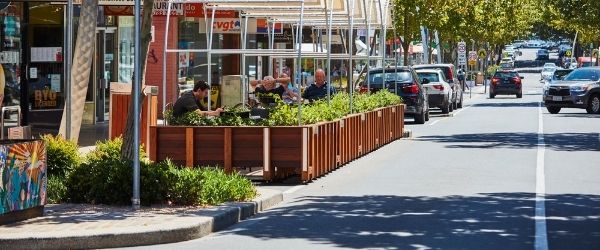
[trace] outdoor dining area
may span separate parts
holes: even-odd
[[[151,161],[169,160],[189,167],[206,166],[220,166],[229,172],[236,171],[258,180],[274,181],[298,175],[301,182],[307,182],[324,175],[374,150],[402,137],[404,132],[404,107],[399,96],[386,91],[365,94],[355,93],[355,84],[368,78],[369,67],[397,66],[398,58],[386,57],[386,32],[393,27],[391,17],[392,1],[381,0],[168,0],[168,14],[175,3],[202,3],[205,14],[206,48],[183,49],[167,40],[171,20],[167,16],[163,55],[171,53],[200,53],[209,58],[219,55],[240,55],[242,74],[238,76],[223,76],[220,84],[215,83],[213,77],[194,80],[194,87],[187,94],[167,95],[166,90],[158,94],[164,105],[163,123],[150,121],[146,142],[146,149]],[[222,10],[239,12],[240,36],[240,49],[213,48],[215,13]],[[266,19],[268,24],[268,48],[248,48],[248,22],[257,18]],[[266,77],[251,79],[247,64],[248,59],[268,56]],[[276,26],[292,28],[293,49],[275,47]],[[366,30],[368,39],[375,29],[380,34],[367,43],[367,53],[356,53],[354,43],[358,30]],[[342,53],[332,53],[332,34],[334,30],[343,31],[346,42]],[[303,48],[303,29],[308,28],[317,31],[311,51]],[[294,60],[288,72],[279,72],[273,65],[280,59]],[[344,74],[345,85],[334,86],[333,81],[340,79],[341,71],[332,63],[342,61],[347,70]],[[306,80],[302,61],[312,60],[315,66],[310,81]],[[163,89],[167,89],[167,63],[163,62]],[[214,85],[219,85],[219,105],[214,105]],[[195,113],[193,99],[202,102]],[[213,72],[215,65],[207,63],[207,72]],[[357,62],[365,62],[356,73]],[[190,98],[186,103],[184,95]]]

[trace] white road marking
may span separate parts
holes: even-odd
[[[534,250],[548,250],[547,230],[545,204],[545,171],[544,167],[545,151],[545,144],[543,122],[543,117],[542,104],[540,101],[538,111],[538,138],[537,153],[536,176],[536,186],[535,209],[535,237]]]
[[[283,192],[283,194],[292,194],[305,187],[305,185],[297,185],[299,186],[295,186]]]
[[[446,118],[439,119],[432,122],[426,125],[431,126],[432,126],[443,120],[450,118],[448,117],[444,117]]]

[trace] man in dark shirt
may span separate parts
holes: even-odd
[[[268,104],[275,103],[275,100],[272,95],[276,95],[281,99],[284,92],[285,92],[285,88],[284,87],[280,85],[281,86],[276,87],[276,81],[273,77],[269,76],[265,76],[261,82],[261,85],[256,88],[255,92],[260,101],[264,104]]]
[[[335,93],[335,89],[330,87],[328,83],[325,82],[325,77],[326,77],[325,73],[322,69],[318,69],[315,73],[315,83],[310,86],[307,88],[305,90],[302,97],[307,100],[312,101],[322,99],[327,97],[327,90],[329,87],[330,91],[330,95],[336,94]]]
[[[209,88],[208,84],[203,81],[198,81],[194,86],[193,90],[183,93],[179,99],[175,103],[173,107],[173,117],[180,117],[189,112],[195,111],[201,115],[215,116],[219,116],[223,109],[219,108],[213,111],[208,111],[208,108],[203,105],[199,102],[208,96]]]

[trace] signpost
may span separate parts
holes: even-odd
[[[461,66],[466,70],[467,63],[466,48],[466,42],[459,42],[457,48],[458,46],[458,65]]]
[[[469,51],[469,55],[468,59],[470,67],[471,66],[475,66],[477,62],[477,52],[475,51]]]
[[[481,59],[485,59],[487,55],[487,53],[484,49],[480,49],[477,53],[477,54],[480,60]]]

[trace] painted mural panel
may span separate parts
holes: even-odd
[[[0,145],[0,215],[5,213],[46,205],[47,166],[46,165],[46,150],[43,141],[32,141],[16,142],[9,144]]]

